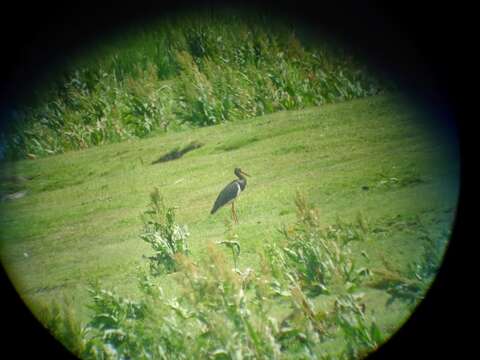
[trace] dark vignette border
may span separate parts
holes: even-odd
[[[256,10],[280,16],[295,17],[318,30],[326,32],[359,49],[372,65],[396,78],[417,100],[429,104],[439,119],[439,128],[447,133],[458,132],[462,159],[462,182],[458,212],[453,234],[443,265],[427,296],[404,326],[370,358],[434,358],[453,351],[458,359],[470,347],[460,333],[467,331],[460,318],[470,317],[460,295],[466,291],[460,249],[465,244],[461,240],[467,238],[466,228],[467,216],[465,189],[468,123],[462,101],[464,85],[455,72],[461,68],[465,51],[463,27],[457,25],[456,21],[462,22],[467,10],[453,5],[432,5],[418,2],[378,3],[371,1],[355,2],[261,1],[175,1],[159,3],[138,1],[128,3],[116,2],[47,3],[35,4],[25,1],[17,1],[3,6],[0,15],[0,44],[2,63],[0,70],[0,126],[7,126],[4,117],[10,106],[28,97],[29,89],[36,87],[48,78],[50,70],[61,63],[65,57],[73,57],[82,47],[99,37],[153,18],[157,14],[167,16],[180,10],[191,10],[201,6],[254,6]],[[16,358],[25,358],[30,355],[40,358],[70,358],[69,353],[48,334],[23,304],[0,266],[1,276],[2,321],[0,325],[0,355],[13,352]]]

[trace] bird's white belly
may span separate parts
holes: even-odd
[[[242,190],[241,189],[240,185],[237,183],[234,184],[237,186],[237,194],[236,196],[237,198],[240,194]]]
[[[226,205],[230,204],[231,203],[238,198],[242,190],[241,189],[240,185],[237,183],[235,183],[235,184],[237,188],[236,196],[232,199],[227,202]]]

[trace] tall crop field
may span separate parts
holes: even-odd
[[[5,155],[10,158],[38,157],[136,138],[142,138],[156,132],[171,131],[193,126],[206,126],[229,121],[235,121],[283,110],[299,109],[373,95],[388,87],[385,81],[377,78],[360,60],[327,38],[313,42],[306,32],[291,25],[274,22],[264,17],[251,15],[242,17],[235,13],[214,14],[206,13],[164,20],[96,44],[79,59],[65,61],[64,67],[54,70],[51,81],[36,90],[29,104],[15,110],[12,115],[12,129],[1,138]]]

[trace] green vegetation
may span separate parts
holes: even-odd
[[[98,282],[90,285],[93,315],[86,325],[80,326],[67,305],[62,318],[56,304],[53,312],[46,307],[41,314],[44,324],[74,353],[84,359],[125,358],[193,359],[197,358],[280,359],[299,358],[328,359],[332,358],[349,359],[362,357],[377,348],[384,340],[384,336],[363,302],[365,294],[357,290],[373,275],[368,268],[355,269],[356,260],[348,246],[352,240],[365,240],[354,228],[359,228],[363,235],[370,233],[361,216],[356,224],[334,224],[325,232],[320,229],[318,213],[301,194],[296,194],[297,220],[294,226],[284,232],[286,244],[265,247],[260,255],[265,260],[258,271],[248,267],[242,271],[236,266],[240,252],[240,243],[236,241],[222,241],[217,244],[231,247],[234,261],[234,269],[215,245],[208,243],[208,259],[195,262],[188,257],[188,253],[177,252],[175,256],[150,258],[149,272],[140,270],[138,283],[144,298],[139,301],[126,298],[110,290],[102,289]],[[164,269],[174,269],[179,272],[175,280],[181,296],[166,297],[159,282],[154,278],[161,274],[158,264]],[[441,248],[430,248],[427,243],[424,262],[416,264],[418,268],[430,267],[442,252]],[[321,294],[335,294],[335,299],[328,309],[317,309],[312,301]],[[418,286],[426,287],[434,276],[439,262],[435,262],[435,270],[422,278],[416,273]],[[151,194],[153,208],[159,209],[160,198],[157,190]],[[170,221],[163,229],[173,234],[179,226]],[[398,282],[397,286],[408,286],[413,280],[406,277]],[[231,222],[226,231],[238,239]],[[184,239],[172,240],[171,248],[184,243]],[[424,295],[424,291],[411,298],[416,303]],[[379,280],[389,282],[388,277],[381,275]],[[336,347],[329,349],[328,343],[336,343]],[[170,216],[174,218],[174,211],[169,207]],[[338,342],[339,335],[344,344]]]
[[[407,105],[399,95],[371,97],[296,111],[284,111],[251,119],[170,133],[36,159],[3,164],[4,168],[26,179],[15,189],[28,191],[24,197],[2,203],[0,258],[22,297],[48,328],[73,352],[85,358],[281,358],[360,358],[390,337],[421,301],[439,266],[448,240],[458,193],[458,160],[454,149],[439,141],[423,120],[423,115]],[[236,205],[240,224],[232,225],[228,207],[212,216],[208,213],[217,194],[232,177],[235,166],[240,166],[252,176]],[[155,164],[159,156],[197,141],[203,145],[175,160]],[[63,305],[50,305],[63,296],[67,299]],[[184,227],[179,237],[172,235]]]
[[[175,215],[174,208],[170,208],[166,207],[161,196],[157,188],[150,195],[151,200],[150,207],[144,214],[144,230],[140,237],[149,244],[150,244],[155,253],[149,258],[151,272],[156,275],[160,274],[173,272],[177,270],[175,259],[176,254],[189,254],[187,239],[189,234],[186,228],[175,223]]]
[[[206,14],[173,18],[114,39],[109,44],[98,44],[85,59],[69,63],[57,75],[54,81],[37,90],[36,99],[29,105],[16,110],[13,133],[3,139],[6,155],[11,158],[37,157],[130,139],[141,138],[157,132],[221,123],[226,121],[241,120],[282,110],[298,109],[377,94],[387,86],[385,81],[377,78],[357,59],[326,39],[314,43],[292,26],[271,21],[264,17],[252,15],[242,17],[236,13]]]

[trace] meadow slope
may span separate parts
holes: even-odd
[[[192,257],[197,259],[206,256],[206,242],[224,240],[225,219],[231,216],[227,207],[212,216],[208,213],[218,193],[234,177],[233,169],[238,166],[251,175],[246,190],[237,202],[239,224],[236,228],[242,248],[239,266],[256,268],[259,263],[258,252],[266,242],[276,241],[282,237],[279,228],[295,221],[295,191],[300,189],[319,210],[322,224],[327,226],[337,220],[352,221],[360,214],[369,222],[372,233],[358,248],[357,256],[363,251],[369,255],[369,267],[388,266],[402,272],[423,253],[417,231],[421,227],[446,244],[454,215],[458,190],[458,163],[454,153],[439,140],[423,120],[423,114],[405,105],[400,95],[384,95],[295,111],[285,111],[251,119],[155,136],[37,159],[4,164],[4,171],[31,178],[24,184],[27,196],[1,204],[1,260],[20,294],[30,304],[58,299],[62,294],[73,298],[81,317],[88,317],[87,282],[94,277],[126,294],[137,292],[135,269],[151,251],[139,237],[142,227],[140,215],[147,207],[150,192],[157,186],[168,205],[176,207],[178,223],[187,225],[191,235],[189,239]],[[370,288],[368,301],[377,312],[377,319],[383,328],[399,324],[409,313],[401,303],[396,303],[386,312],[387,293]],[[186,146],[194,141],[204,145],[176,160],[152,164],[155,160],[176,148]],[[169,285],[171,275],[165,275],[160,282]]]

